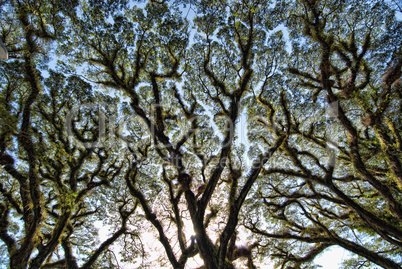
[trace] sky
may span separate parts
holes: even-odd
[[[326,269],[336,269],[340,268],[340,264],[343,260],[349,256],[348,251],[336,246],[329,249],[324,253],[314,260],[316,263],[322,266],[321,268]],[[241,128],[246,125],[243,118],[241,118],[238,127],[239,137],[240,141],[247,143],[247,139],[246,128]],[[105,225],[104,227],[100,221],[94,224],[99,228],[100,228],[99,237],[102,242],[108,237],[108,229]],[[152,237],[152,234],[147,234],[145,240],[150,243],[151,247],[158,243],[156,238]],[[278,30],[282,30],[286,39],[287,35],[287,32],[285,28],[281,26],[281,29],[275,29]],[[402,12],[397,12],[398,19],[402,20]],[[156,258],[157,255],[160,255],[160,253],[155,253],[154,257]]]

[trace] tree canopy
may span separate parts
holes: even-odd
[[[227,1],[223,0],[97,1],[12,0],[0,2],[0,37],[8,52],[9,59],[0,61],[0,264],[11,269],[40,268],[199,268],[215,269],[244,268],[317,268],[315,258],[336,246],[347,251],[342,268],[402,268],[402,19],[402,5],[397,1],[367,0]]]

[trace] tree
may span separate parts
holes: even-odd
[[[2,6],[8,16],[4,18],[3,34],[13,60],[2,64],[1,116],[0,152],[1,176],[0,188],[1,194],[1,226],[0,237],[3,242],[2,249],[2,263],[8,263],[10,268],[78,268],[75,252],[79,250],[80,255],[85,255],[79,268],[89,268],[94,265],[100,255],[121,235],[127,231],[126,223],[136,207],[136,203],[121,193],[113,199],[113,190],[106,194],[102,190],[106,185],[113,189],[111,183],[120,173],[122,166],[111,153],[101,149],[79,148],[69,140],[65,131],[66,120],[74,105],[86,102],[105,101],[113,101],[100,94],[93,94],[91,85],[74,75],[66,76],[46,68],[45,62],[49,54],[45,50],[62,35],[64,30],[61,21],[66,18],[60,13],[60,7],[55,3],[44,3],[38,2],[13,2]],[[72,115],[70,121],[74,134],[85,140],[96,140],[98,134],[96,116],[88,110],[87,114]],[[100,244],[91,221],[113,215],[117,228],[111,237]],[[41,70],[49,72],[48,77],[44,78],[41,74]],[[80,121],[79,115],[87,117]],[[84,125],[80,127],[77,121]]]
[[[357,255],[346,264],[351,267],[375,264],[385,268],[400,268],[399,262],[401,242],[400,210],[401,176],[400,118],[401,86],[401,42],[395,39],[401,32],[395,28],[401,23],[393,20],[394,12],[383,3],[354,1],[344,4],[340,2],[329,3],[317,1],[303,1],[290,6],[291,14],[287,24],[294,39],[292,55],[293,62],[288,70],[296,80],[285,84],[308,93],[301,98],[311,101],[303,103],[302,107],[324,102],[330,104],[334,109],[333,119],[328,122],[332,127],[322,126],[324,119],[311,118],[306,125],[293,96],[299,94],[297,89],[290,97],[281,98],[277,108],[263,99],[264,93],[260,93],[261,103],[273,116],[283,112],[284,129],[289,135],[283,146],[284,153],[282,163],[263,170],[260,190],[253,196],[264,201],[260,204],[269,212],[266,219],[250,218],[247,227],[254,233],[267,238],[270,246],[271,256],[279,259],[279,264],[298,267],[312,260],[326,248],[337,245]],[[318,158],[329,149],[329,158]],[[328,149],[330,139],[334,144]],[[271,122],[265,122],[266,126],[272,126]]]
[[[225,268],[265,266],[272,261],[280,268],[312,268],[316,256],[335,244],[355,254],[344,266],[368,266],[375,264],[385,268],[400,268],[401,246],[401,105],[401,22],[395,18],[397,4],[378,1],[277,1],[269,4],[264,1],[176,1],[140,3],[103,1],[71,2],[67,10],[50,1],[14,1],[1,7],[10,15],[9,24],[1,32],[11,60],[2,63],[0,162],[2,166],[1,193],[1,222],[2,258],[7,257],[11,268],[68,268],[119,267],[118,259],[139,268],[165,266],[173,268]],[[93,224],[101,220],[112,230],[109,238],[99,243]],[[157,262],[146,242],[150,232],[160,243]],[[244,118],[247,122],[248,140],[241,139]],[[60,60],[51,69],[45,60],[52,57]]]

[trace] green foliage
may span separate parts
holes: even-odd
[[[212,0],[192,1],[176,0],[124,1],[29,1],[0,2],[0,36],[9,51],[10,60],[0,62],[0,262],[11,268],[202,268],[253,268],[271,266],[278,268],[318,268],[314,259],[334,245],[350,252],[342,267],[400,268],[402,240],[402,173],[401,106],[402,29],[395,1],[230,1]]]

